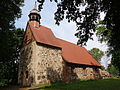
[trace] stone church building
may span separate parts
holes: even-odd
[[[23,86],[34,86],[44,84],[59,82],[69,82],[74,80],[93,79],[97,79],[101,78],[100,70],[101,66],[101,64],[94,59],[85,48],[69,42],[58,38],[54,35],[50,28],[40,25],[40,15],[37,9],[35,7],[34,9],[30,11],[29,18],[26,28],[23,41],[23,46],[21,50],[21,52],[19,64],[18,83]]]

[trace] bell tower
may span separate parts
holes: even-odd
[[[41,17],[38,9],[37,10],[37,5],[35,1],[35,5],[33,9],[31,10],[29,16],[28,14],[29,18],[29,22],[33,24],[35,28],[36,27],[39,27],[40,23],[40,21]]]

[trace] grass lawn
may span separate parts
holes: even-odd
[[[69,83],[58,83],[49,85],[45,85],[38,87],[40,88],[32,89],[35,90],[120,90],[120,79],[106,79],[102,80],[93,80],[81,81],[77,81]]]

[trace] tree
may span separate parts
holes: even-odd
[[[79,37],[78,44],[84,44],[82,45],[86,44],[87,40],[93,35],[93,31],[94,32],[96,27],[95,26],[97,19],[99,18],[100,12],[104,12],[106,15],[104,21],[107,27],[107,29],[109,29],[113,31],[114,32],[113,36],[114,38],[114,35],[118,33],[115,33],[120,31],[119,23],[120,17],[119,19],[120,13],[120,6],[119,8],[120,4],[117,0],[68,0],[70,1],[66,0],[49,0],[51,1],[55,1],[57,4],[57,8],[58,6],[56,13],[55,11],[55,16],[56,24],[60,25],[60,21],[62,21],[65,17],[68,21],[68,22],[72,21],[76,23],[77,29],[78,32],[74,35],[76,35],[78,39]],[[41,10],[43,5],[45,1],[46,0],[39,0],[37,1],[41,4],[39,4],[39,10]],[[83,10],[82,11],[81,6],[84,6],[85,8],[85,10]],[[119,36],[118,34],[117,36]]]
[[[90,50],[89,51],[89,52],[96,60],[100,62],[101,58],[104,56],[104,52],[98,49],[98,48],[94,48]]]
[[[108,65],[108,70],[111,75],[114,76],[118,76],[119,73],[117,69],[115,68],[117,67],[115,67],[111,64]]]
[[[105,25],[103,20],[100,20],[96,25],[96,35],[98,38],[98,39],[101,43],[104,42],[109,46],[108,42],[109,44],[108,40],[109,42],[111,35],[111,30],[109,30],[105,27],[107,26]]]
[[[21,17],[21,8],[19,7],[23,6],[23,4],[24,0],[1,0],[0,5],[0,85],[5,86],[3,85],[9,82],[16,83],[17,83],[17,76],[18,64],[19,54],[21,42],[23,35],[23,30],[19,29],[15,29],[15,28],[14,24],[16,19]]]
[[[109,47],[107,51],[108,56],[111,55],[112,55],[112,56],[111,64],[117,69],[118,69],[120,75],[120,56],[119,58],[120,54],[120,50],[118,46],[120,46],[116,44],[118,43],[114,44],[116,43],[112,40],[112,34],[113,34],[111,30],[108,30],[105,24],[104,25],[104,21],[99,21],[98,25],[97,23],[96,33],[97,31],[96,35],[97,35],[100,42],[102,42],[100,43],[105,42],[108,46]]]
[[[20,18],[21,16],[21,11],[20,7],[24,5],[23,4],[24,0],[1,0],[0,3],[0,30],[10,30],[15,28],[14,24],[16,19],[16,18]]]
[[[0,82],[8,81],[5,83],[12,83],[16,84],[17,83],[18,67],[18,63],[20,51],[22,40],[24,31],[23,29],[19,29],[18,27],[18,29],[10,31],[0,31],[0,38],[1,36],[0,40],[1,44],[0,45]]]

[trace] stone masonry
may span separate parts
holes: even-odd
[[[61,50],[58,48],[52,47],[42,44],[38,44],[35,42],[33,42],[31,43],[23,48],[22,47],[21,53],[19,71],[19,84],[21,84],[23,86],[27,86],[38,85],[43,84],[56,82],[64,80],[63,79],[63,72],[64,62],[61,55]]]
[[[66,80],[64,81],[68,81],[69,83],[69,81],[78,80],[90,80],[101,79],[101,72],[100,74],[101,69],[96,67],[91,67],[82,65],[81,67],[81,65],[77,66],[79,65],[70,64],[66,64],[66,74],[63,74],[67,76],[63,76],[67,78],[65,78]]]
[[[37,44],[35,41],[27,45],[23,48],[22,47],[21,52],[19,70],[19,84],[23,86],[34,86],[44,84],[59,82],[63,81],[67,82],[75,80],[93,79],[99,79],[100,77],[100,73],[98,68],[89,67],[81,66],[74,66],[69,64],[69,66],[63,59],[61,53],[61,49],[46,45],[42,44]]]

